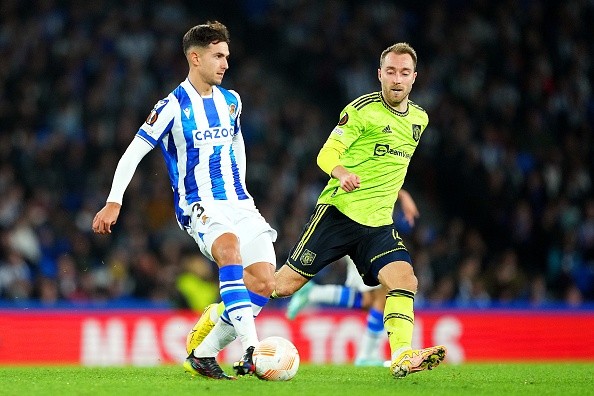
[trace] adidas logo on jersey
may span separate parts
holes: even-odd
[[[390,125],[388,125],[381,131],[384,133],[392,133],[392,131],[390,127]]]

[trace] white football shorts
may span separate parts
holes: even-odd
[[[277,237],[277,233],[265,220],[251,200],[244,201],[216,201],[198,204],[205,210],[201,211],[197,205],[193,206],[191,213],[189,233],[197,243],[201,251],[208,259],[215,261],[211,252],[213,242],[224,233],[233,233],[238,237],[240,244],[240,251],[244,269],[255,262],[268,262],[276,266],[276,257],[273,245]]]

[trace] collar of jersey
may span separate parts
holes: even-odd
[[[382,105],[392,113],[398,116],[403,117],[408,115],[409,111],[409,105],[407,100],[407,108],[405,112],[400,112],[391,107],[388,103],[384,100],[382,92],[379,92],[379,97],[380,95]]]

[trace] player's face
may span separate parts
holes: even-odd
[[[378,69],[378,75],[381,85],[383,96],[387,103],[398,111],[406,111],[408,97],[413,85],[417,74],[414,70],[413,58],[408,54],[398,54],[391,52],[386,55],[380,69]]]
[[[229,51],[228,44],[224,42],[220,42],[216,44],[210,44],[207,48],[199,50],[199,57],[198,72],[201,80],[208,85],[221,85],[225,72],[229,68],[228,63]]]

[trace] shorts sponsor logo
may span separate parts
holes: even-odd
[[[310,265],[314,262],[316,255],[316,254],[307,249],[305,249],[300,258],[301,263],[305,266]]]

